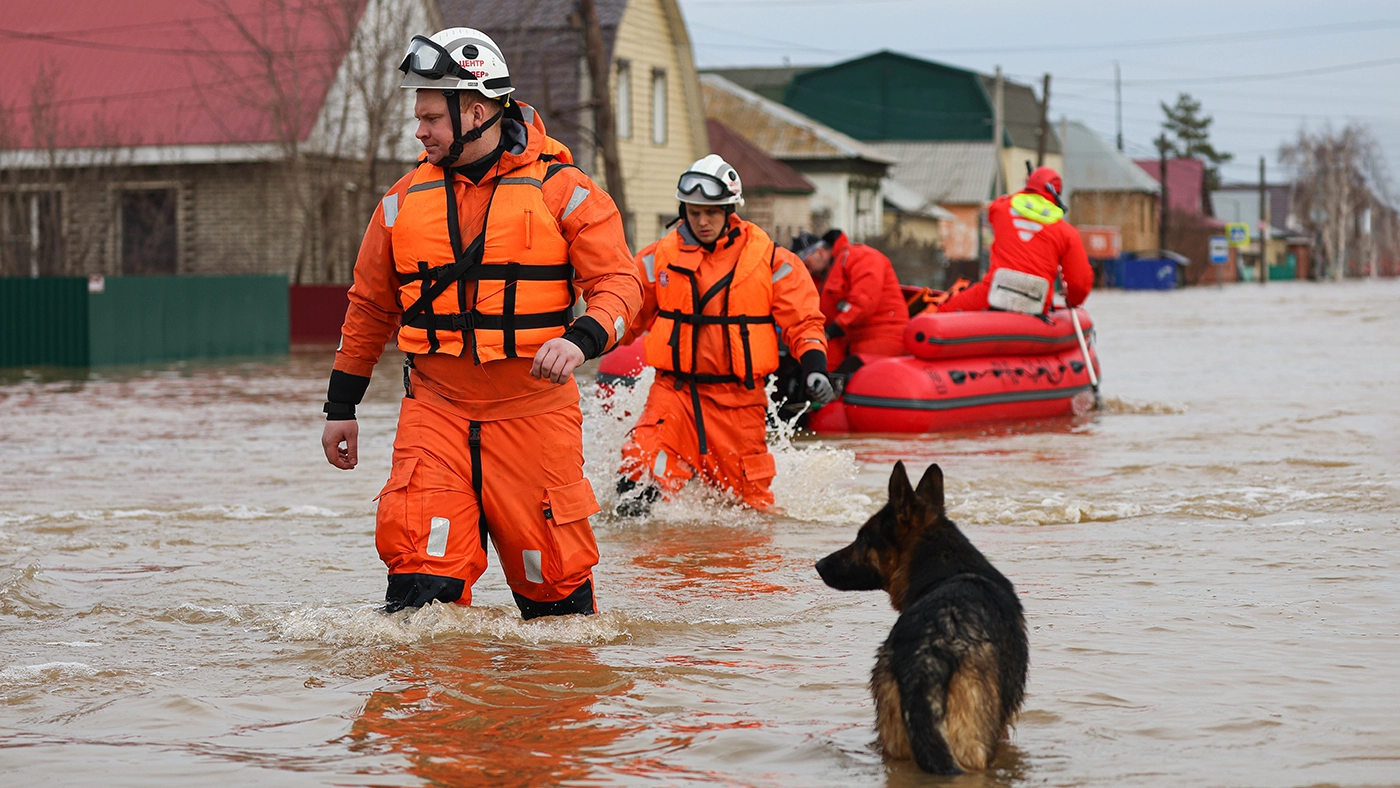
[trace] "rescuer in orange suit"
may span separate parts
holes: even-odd
[[[1067,305],[1074,307],[1087,300],[1093,283],[1093,272],[1078,233],[1064,218],[1065,210],[1060,198],[1063,186],[1059,173],[1049,167],[1039,167],[1031,173],[1022,192],[997,198],[987,210],[995,238],[990,250],[989,270],[983,280],[958,293],[938,307],[939,312],[984,310],[990,308],[1041,314],[1049,311],[1057,275],[1063,275]]]
[[[817,292],[804,265],[788,250],[775,244],[761,228],[740,218],[735,209],[742,205],[742,185],[737,171],[720,157],[712,154],[695,162],[680,176],[676,197],[681,202],[679,226],[636,256],[636,266],[645,278],[643,306],[624,343],[646,331],[645,360],[657,370],[644,410],[623,449],[618,512],[625,515],[642,515],[660,494],[675,492],[697,473],[709,484],[733,492],[748,506],[763,510],[774,503],[770,485],[776,469],[766,443],[766,376],[779,368],[778,328],[793,357],[800,360],[807,394],[812,401],[829,402],[835,395],[826,371],[826,345]]]
[[[375,544],[389,571],[386,611],[438,602],[470,604],[472,586],[486,568],[488,533],[523,617],[596,612],[591,572],[599,557],[588,518],[600,509],[583,471],[581,412],[573,369],[617,343],[641,303],[640,280],[627,248],[621,219],[612,199],[573,164],[570,151],[549,136],[534,109],[514,101],[508,70],[494,41],[474,29],[454,28],[414,38],[403,62],[403,88],[416,89],[417,136],[426,149],[417,166],[386,194],[373,214],[355,265],[354,282],[329,385],[323,445],[328,461],[340,469],[356,467],[358,429],[353,417],[386,342],[394,336],[407,357],[391,475],[378,498]],[[588,310],[575,319],[573,306],[581,292]]]
[[[825,331],[828,339],[828,368],[835,372],[849,355],[899,356],[905,353],[903,335],[909,318],[907,305],[891,262],[886,256],[870,246],[854,243],[840,230],[832,230],[820,238],[806,231],[793,239],[793,250],[804,262],[820,291],[821,309],[826,321]]]

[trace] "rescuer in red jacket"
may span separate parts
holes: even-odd
[[[833,230],[820,238],[810,233],[801,233],[793,241],[793,250],[803,261],[819,288],[828,344],[828,369],[835,371],[849,355],[897,356],[904,354],[903,335],[908,319],[908,308],[890,260],[877,250],[867,245],[854,243],[840,230]]]
[[[1063,187],[1060,175],[1051,167],[1039,167],[1031,173],[1023,190],[1015,194],[1001,196],[987,209],[994,237],[990,252],[990,267],[984,279],[954,296],[939,307],[940,312],[985,310],[990,308],[1039,314],[1049,311],[1057,275],[1063,275],[1067,304],[1072,307],[1080,305],[1088,296],[1093,284],[1093,272],[1078,233],[1064,218],[1065,209],[1059,198]]]

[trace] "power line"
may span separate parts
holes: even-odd
[[[1400,64],[1400,56],[1383,59],[1357,62],[1307,69],[1257,74],[1207,77],[1161,78],[1124,80],[1123,84],[1133,86],[1199,84],[1210,84],[1255,81],[1269,81],[1381,67]],[[1087,84],[1110,85],[1114,83],[1112,79],[1062,77],[1061,80]]]

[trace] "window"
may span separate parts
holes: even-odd
[[[0,193],[0,275],[14,277],[58,276],[63,274],[63,239],[61,229],[62,192],[42,190]]]
[[[176,189],[133,189],[120,192],[119,221],[121,240],[121,272],[125,275],[173,275],[177,272]]]
[[[618,60],[617,66],[615,106],[617,136],[621,139],[631,139],[633,135],[632,108],[631,63],[627,60]]]
[[[665,145],[667,141],[667,96],[666,73],[664,69],[657,68],[652,71],[652,143],[659,145]]]

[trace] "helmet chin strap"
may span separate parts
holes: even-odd
[[[445,170],[454,164],[460,156],[464,146],[479,139],[489,128],[500,120],[505,111],[499,112],[491,117],[480,126],[463,133],[461,127],[461,114],[459,93],[455,90],[444,90],[443,93],[446,98],[453,131],[454,139],[447,154],[438,164]]]

